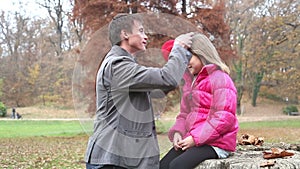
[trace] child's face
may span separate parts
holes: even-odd
[[[203,65],[201,61],[196,55],[192,55],[192,57],[188,65],[188,68],[191,73],[191,74],[196,75],[200,72],[203,66]]]

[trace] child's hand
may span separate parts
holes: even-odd
[[[181,149],[181,148],[178,144],[181,140],[182,142],[182,135],[181,137],[180,133],[176,132],[174,133],[173,142],[173,146],[176,151],[179,149]]]
[[[180,146],[183,151],[191,147],[195,146],[195,143],[192,137],[193,136],[189,136],[183,140],[178,142],[179,148]]]

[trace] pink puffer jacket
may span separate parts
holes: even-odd
[[[236,145],[236,140],[238,129],[238,122],[236,116],[237,92],[233,82],[228,74],[218,69],[217,65],[211,64],[203,67],[201,71],[196,78],[194,82],[189,72],[184,75],[185,83],[183,87],[183,91],[181,103],[180,112],[173,127],[172,126],[169,132],[169,138],[172,142],[175,131],[180,132],[184,139],[189,136],[192,136],[197,147],[205,144],[218,147],[228,151],[235,151]]]

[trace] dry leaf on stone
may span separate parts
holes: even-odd
[[[274,166],[276,162],[275,160],[269,160],[262,162],[260,165],[260,167],[263,167]]]
[[[267,151],[264,151],[263,154],[263,158],[267,159],[280,158],[284,157],[293,156],[294,154],[295,153],[287,152],[286,150],[278,148],[271,148],[271,152]]]

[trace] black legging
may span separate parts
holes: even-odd
[[[219,158],[215,151],[211,146],[207,145],[202,145],[204,146],[195,147],[195,146],[190,148],[185,151],[179,150],[177,151],[173,148],[161,159],[160,164],[160,169],[192,169],[202,162],[207,159],[215,159]]]

